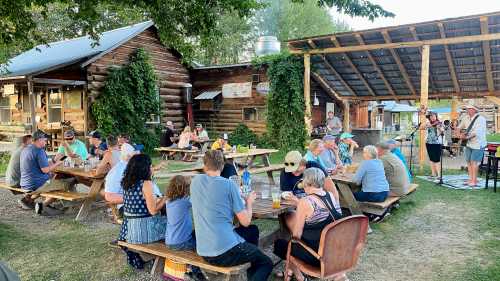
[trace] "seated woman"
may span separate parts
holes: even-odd
[[[323,151],[324,150],[324,146],[323,141],[318,139],[315,139],[311,141],[309,145],[308,150],[304,156],[304,159],[307,161],[316,162],[321,168],[322,169],[326,171],[327,169],[325,164],[321,158],[320,155]]]
[[[192,144],[190,143],[194,136],[189,126],[186,126],[183,131],[179,137],[179,140],[177,146],[180,149],[184,149],[191,150],[192,148]],[[183,161],[187,161],[190,160],[191,156],[187,153],[186,152],[182,159]]]
[[[325,173],[317,168],[309,168],[304,171],[303,178],[303,182],[304,190],[307,195],[299,200],[296,211],[287,215],[286,219],[286,223],[293,237],[301,240],[309,247],[315,251],[318,251],[320,238],[322,230],[329,224],[336,220],[341,218],[341,212],[340,205],[331,192],[324,191]],[[321,262],[317,259],[298,244],[292,244],[292,255],[304,262],[312,266],[319,267]],[[288,241],[283,239],[277,239],[274,245],[274,253],[282,259],[286,259],[288,245]],[[298,281],[307,280],[301,272],[293,266],[291,269]],[[286,273],[291,275],[291,272]]]
[[[152,164],[151,159],[148,155],[142,154],[137,154],[130,159],[127,165],[121,184],[123,188],[124,219],[121,228],[119,240],[134,244],[151,243],[165,239],[166,222],[166,218],[159,215],[161,211],[165,206],[166,198],[164,197],[157,198],[154,194],[153,182],[151,181],[152,173]],[[138,254],[125,249],[129,264],[136,268],[143,268],[144,263]]]
[[[363,148],[363,157],[364,161],[362,161],[353,178],[354,182],[355,182],[362,187],[362,191],[354,192],[354,196],[357,201],[370,202],[383,202],[387,197],[389,193],[389,185],[384,172],[384,167],[382,161],[378,159],[378,155],[377,148],[372,145],[368,145]]]
[[[359,147],[359,145],[352,139],[353,135],[349,133],[345,132],[340,135],[340,141],[338,145],[340,159],[343,165],[347,166],[352,164],[352,158],[354,150],[355,149]]]

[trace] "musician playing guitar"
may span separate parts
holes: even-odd
[[[479,164],[481,163],[484,155],[484,150],[487,144],[486,139],[486,134],[487,130],[486,123],[486,119],[478,113],[478,108],[472,105],[466,105],[466,109],[467,113],[470,118],[470,122],[465,130],[461,135],[462,142],[465,143],[465,159],[467,163],[469,178],[466,184],[472,187],[478,187],[477,176]]]

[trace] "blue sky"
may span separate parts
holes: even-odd
[[[372,22],[367,19],[358,17],[354,18],[344,15],[340,15],[335,11],[331,11],[335,18],[348,23],[351,28],[355,30],[361,30],[381,27],[398,25],[449,18],[500,11],[500,0],[434,0],[370,0],[370,2],[375,3],[396,14],[395,18],[386,18],[378,19]]]

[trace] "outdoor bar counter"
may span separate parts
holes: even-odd
[[[357,142],[360,147],[364,147],[366,145],[374,145],[381,141],[382,139],[382,130],[380,129],[368,128],[352,128],[352,133],[354,136],[353,140]]]

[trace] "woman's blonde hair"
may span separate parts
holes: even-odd
[[[191,128],[188,126],[186,126],[183,131],[183,133],[189,132],[190,133],[191,132]]]
[[[368,153],[371,159],[377,159],[378,157],[378,152],[376,147],[372,145],[366,145],[363,149],[364,152]]]
[[[309,145],[309,150],[311,151],[316,149],[321,145],[323,144],[323,141],[319,139],[315,139],[311,141]]]

